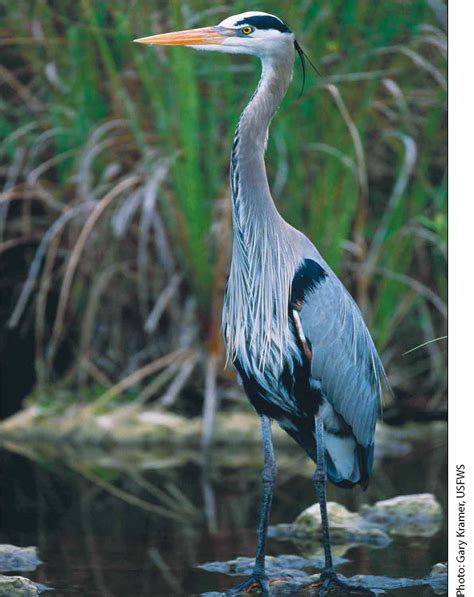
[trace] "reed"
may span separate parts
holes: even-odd
[[[228,153],[238,115],[258,78],[258,69],[249,59],[199,54],[181,49],[154,50],[133,45],[131,39],[158,31],[213,23],[248,6],[243,0],[211,7],[200,0],[133,3],[117,0],[104,4],[85,0],[58,6],[46,0],[35,3],[7,3],[0,30],[2,52],[0,122],[1,193],[0,198],[0,259],[26,259],[31,266],[27,280],[8,279],[12,292],[9,326],[21,329],[35,325],[38,384],[44,388],[55,382],[75,387],[115,386],[156,360],[176,350],[192,351],[201,372],[180,380],[179,387],[203,388],[206,365],[201,346],[217,351],[219,300],[229,265],[221,255],[229,251],[229,211],[221,206],[228,197]],[[404,356],[405,351],[446,334],[446,37],[442,3],[419,1],[404,3],[337,0],[314,3],[298,0],[281,9],[281,4],[268,0],[263,9],[283,15],[298,34],[299,41],[321,68],[322,77],[309,74],[303,95],[297,66],[294,84],[272,126],[267,162],[276,200],[285,218],[308,234],[358,298],[385,362],[396,393],[413,396],[429,395],[437,405],[445,395],[444,341],[434,342]],[[137,388],[152,397],[154,378],[140,378]],[[180,371],[177,367],[165,385],[172,385]]]

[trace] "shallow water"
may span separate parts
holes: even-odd
[[[34,572],[21,574],[55,589],[52,595],[117,597],[195,595],[208,591],[223,591],[236,582],[235,578],[198,569],[197,564],[254,555],[256,536],[255,530],[260,498],[260,453],[258,449],[221,447],[214,449],[208,471],[204,476],[195,452],[138,451],[126,450],[80,452],[63,449],[31,449],[12,445],[0,451],[3,474],[0,542],[22,546],[37,545],[43,563]],[[370,503],[398,495],[429,492],[434,493],[446,512],[446,439],[442,433],[438,438],[421,441],[407,456],[378,460],[369,489],[364,493],[357,489],[350,491],[330,487],[328,499],[339,501],[354,511],[364,502]],[[343,556],[350,561],[337,567],[344,575],[364,574],[418,578],[428,575],[433,564],[447,560],[446,525],[433,537],[396,537],[388,547],[377,549],[366,546],[352,547]],[[272,523],[289,522],[316,499],[310,478],[312,468],[299,450],[278,448],[280,471],[272,515]],[[298,554],[298,549],[292,542],[269,539],[268,555]],[[428,588],[396,590],[390,594],[411,597],[435,594]]]

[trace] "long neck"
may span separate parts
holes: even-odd
[[[266,173],[264,158],[270,122],[288,88],[292,75],[294,52],[292,47],[276,60],[264,59],[261,79],[253,96],[240,118],[233,144],[231,163],[231,186],[234,236],[232,262],[224,307],[223,329],[229,358],[233,360],[237,356],[245,368],[252,362],[261,369],[270,361],[281,362],[283,354],[291,339],[288,323],[288,302],[291,285],[298,261],[298,257],[289,227],[280,216],[272,200]]]
[[[231,188],[233,208],[234,232],[241,232],[249,220],[260,219],[279,219],[278,213],[271,197],[264,160],[270,122],[287,90],[292,77],[294,54],[292,50],[275,59],[267,58],[262,60],[262,75],[257,88],[240,118],[234,137],[231,159]]]

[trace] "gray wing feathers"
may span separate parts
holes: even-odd
[[[323,392],[328,400],[351,428],[358,442],[365,447],[373,443],[379,401],[381,396],[381,382],[384,378],[384,371],[375,347],[359,310],[352,298],[335,276],[330,275],[305,297],[300,314],[304,334],[311,344],[312,355],[311,376],[320,381]]]

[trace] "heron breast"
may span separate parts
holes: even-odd
[[[321,399],[321,388],[319,383],[311,378],[310,366],[307,360],[302,357],[301,352],[295,341],[290,350],[290,357],[285,358],[282,363],[281,358],[270,360],[263,369],[259,368],[257,363],[247,359],[243,361],[237,357],[234,362],[242,380],[245,391],[251,402],[258,412],[277,419],[284,415],[289,414],[298,418],[311,418],[317,413]]]

